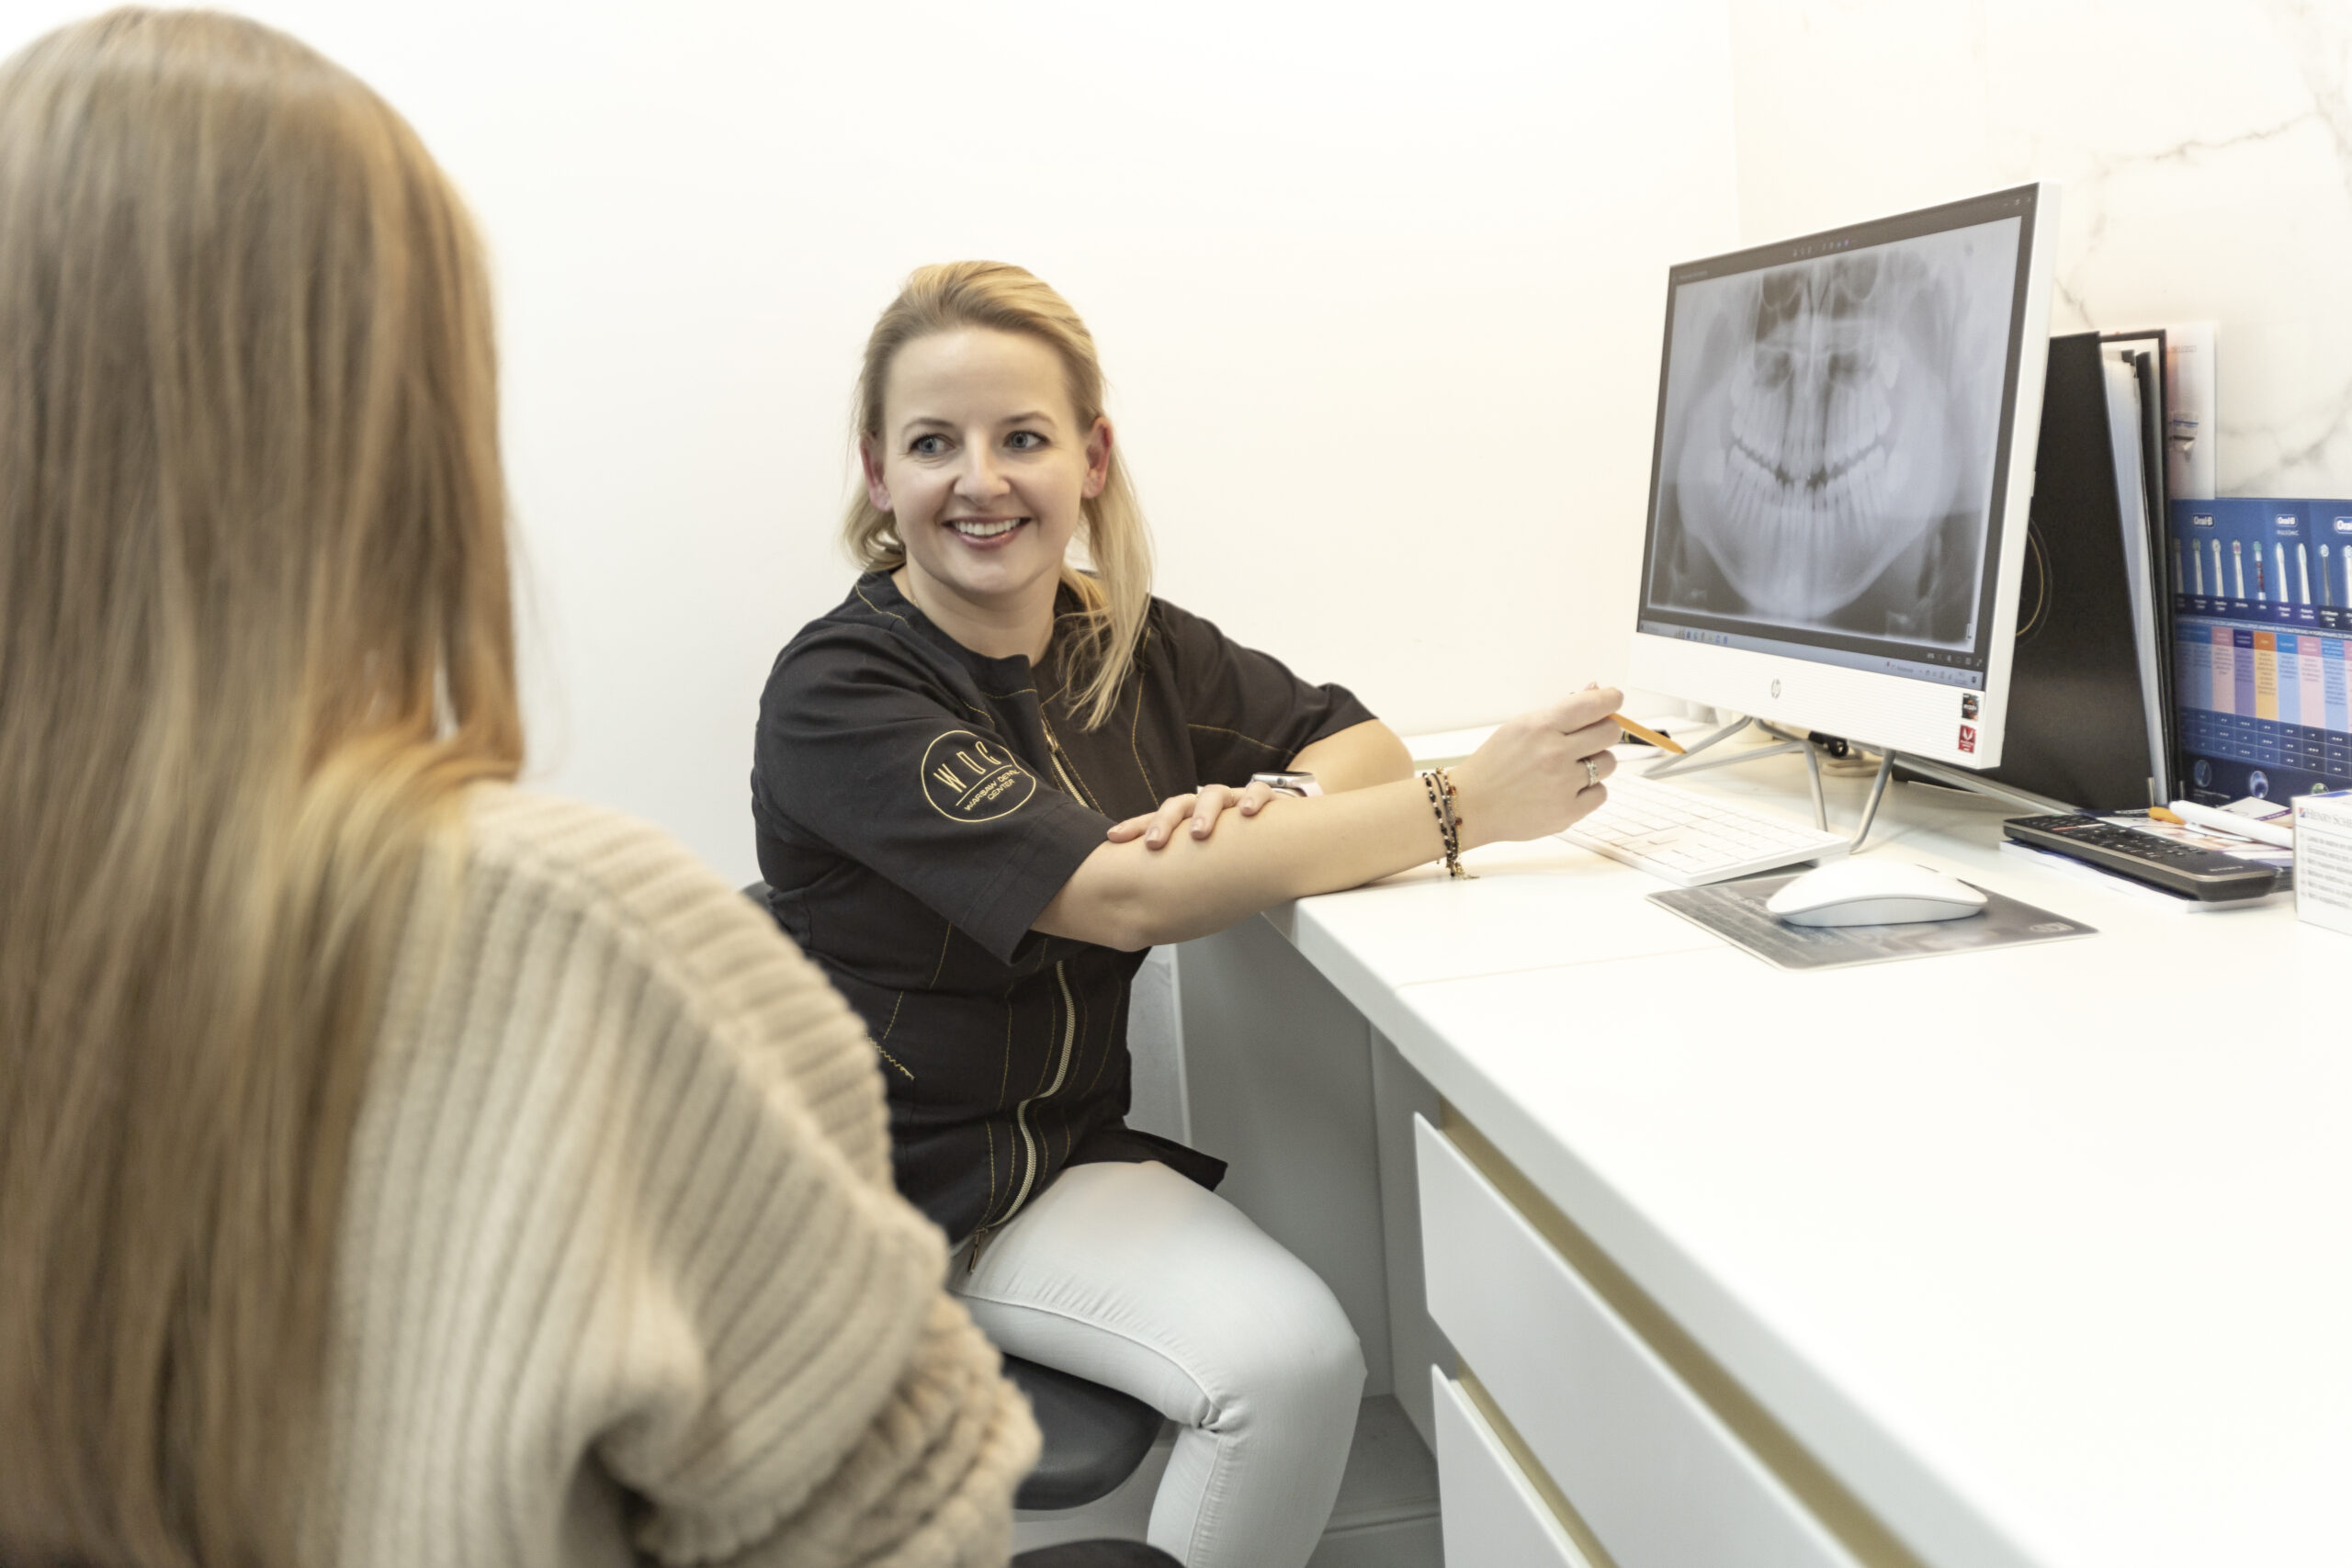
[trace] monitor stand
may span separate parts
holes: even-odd
[[[1820,769],[1821,748],[1808,737],[1795,735],[1759,719],[1742,716],[1713,731],[1684,751],[1648,769],[1644,777],[1657,779],[1801,751],[1804,755],[1816,829],[1827,830],[1827,817]],[[1896,765],[1942,785],[2020,805],[2040,815],[2073,814],[2081,808],[2009,785],[1995,783],[1946,764],[1885,750],[1857,829],[1849,842],[1849,853],[1859,852],[1866,840]],[[1697,761],[1701,753],[1746,729],[1752,724],[1774,738],[1774,744]]]

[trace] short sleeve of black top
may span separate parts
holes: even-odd
[[[1232,642],[1208,622],[1157,599],[1111,717],[1089,730],[1068,703],[1060,660],[989,659],[962,649],[876,573],[861,578],[837,609],[805,627],[777,658],[763,696],[752,784],[759,860],[778,923],[821,966],[869,1024],[888,1087],[898,1185],[955,1238],[1003,1222],[1071,1162],[1159,1158],[1211,1185],[1222,1168],[1216,1161],[1127,1128],[1126,990],[1142,955],[1033,932],[1031,925],[1114,822],[1208,782],[1241,784],[1253,772],[1282,767],[1308,744],[1373,717],[1346,690],[1302,682],[1273,658]]]

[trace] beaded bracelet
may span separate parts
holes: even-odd
[[[1441,836],[1443,857],[1449,877],[1457,880],[1475,879],[1473,874],[1463,868],[1459,860],[1459,830],[1463,823],[1454,811],[1455,789],[1447,769],[1436,768],[1420,772],[1419,775],[1424,784]]]
[[[1442,767],[1435,770],[1441,787],[1441,801],[1443,810],[1449,843],[1447,862],[1449,875],[1457,880],[1474,879],[1474,875],[1459,864],[1460,833],[1467,821],[1456,810],[1457,794],[1449,768]]]
[[[1452,841],[1439,792],[1435,770],[1421,770],[1417,775],[1422,783],[1440,834],[1442,853],[1453,853]]]

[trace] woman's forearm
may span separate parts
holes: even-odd
[[[1289,763],[1290,771],[1314,773],[1325,793],[1342,793],[1410,777],[1413,771],[1409,750],[1388,726],[1377,720],[1368,720],[1314,742],[1300,751]]]
[[[1306,799],[1280,798],[1255,818],[1228,817],[1205,840],[1181,834],[1157,851],[1137,840],[1103,844],[1091,853],[1035,923],[1037,931],[1128,951],[1208,934],[1280,901],[1361,885],[1437,858],[1442,851],[1436,820],[1421,781],[1410,777]]]
[[[1093,851],[1034,924],[1039,931],[1128,950],[1208,934],[1277,902],[1361,885],[1436,858],[1442,853],[1440,830],[1425,784],[1411,773],[1408,757],[1402,778],[1302,799],[1280,796],[1252,818],[1235,813],[1206,837],[1179,835],[1155,850],[1140,838],[1107,842]],[[1606,798],[1600,784],[1615,766],[1606,749],[1619,735],[1609,716],[1623,697],[1615,689],[1592,688],[1502,724],[1473,756],[1455,766],[1460,849],[1557,832]],[[1341,767],[1378,766],[1385,727],[1360,724],[1299,753],[1300,763],[1329,744]]]

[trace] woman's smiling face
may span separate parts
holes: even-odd
[[[880,436],[860,444],[865,479],[875,506],[891,514],[905,547],[913,601],[956,636],[959,611],[995,625],[1036,620],[1041,651],[1065,552],[1082,520],[1082,502],[1100,493],[1107,474],[1113,434],[1104,418],[1080,429],[1059,359],[1052,349],[1034,337],[978,328],[963,328],[914,340],[900,349],[889,369]]]

